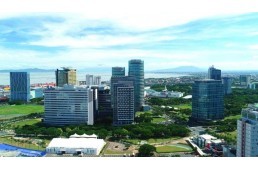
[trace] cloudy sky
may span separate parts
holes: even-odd
[[[151,70],[189,65],[207,69],[211,65],[226,70],[258,70],[258,0],[193,0],[148,0],[71,0],[28,0],[8,0],[8,2],[1,0],[0,13],[0,69],[36,68],[56,68],[64,66],[70,66],[79,69],[95,67],[99,68],[117,66],[128,66],[128,60],[137,58],[145,60],[145,70]]]

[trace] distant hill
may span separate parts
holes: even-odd
[[[150,71],[148,72],[161,72],[159,73],[166,72],[202,72],[207,71],[207,70],[192,66],[180,66],[180,67],[165,69],[156,70]]]
[[[9,72],[52,72],[55,70],[53,69],[45,69],[31,68],[28,68],[24,69],[16,69],[4,70],[0,70],[0,72],[4,73]]]

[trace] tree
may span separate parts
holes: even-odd
[[[148,144],[143,144],[145,145],[141,145],[139,149],[139,154],[137,154],[141,157],[149,157],[153,155],[154,153],[155,151],[156,153],[156,147],[153,146]]]

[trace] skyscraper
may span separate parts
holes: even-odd
[[[203,121],[212,120],[223,119],[224,117],[224,93],[223,86],[220,80],[200,80],[195,82],[193,85],[192,102],[192,118],[198,121]]]
[[[221,80],[221,70],[214,68],[214,66],[211,66],[208,70],[208,79]]]
[[[94,84],[94,76],[92,75],[87,74],[86,77],[86,85],[88,85],[89,86]]]
[[[132,81],[118,81],[118,83],[114,83],[113,85],[114,97],[113,118],[113,125],[119,126],[120,125],[125,125],[133,123],[134,119],[134,113],[135,115],[134,108],[134,82]]]
[[[129,61],[129,69],[128,76],[134,77],[135,78],[134,89],[135,93],[134,97],[135,101],[135,111],[140,111],[142,106],[144,103],[144,61],[142,60],[136,59],[134,59]]]
[[[94,85],[101,85],[101,76],[94,76]]]
[[[76,85],[76,69],[74,69],[67,67],[63,67],[63,70],[61,70],[57,69],[55,73],[56,73],[56,86],[61,87],[63,87],[65,84]]]
[[[111,107],[111,99],[110,88],[109,90],[107,86],[99,86],[98,89],[98,114],[96,118],[98,121],[104,123],[108,119],[112,120],[113,111]]]
[[[251,75],[240,75],[240,85],[243,86],[247,87],[251,82]]]
[[[72,85],[65,85],[61,89],[60,87],[55,89],[53,88],[44,90],[45,97],[44,101],[45,100],[44,104],[45,108],[44,119],[44,123],[50,125],[56,125],[60,126],[78,124],[84,124],[93,125],[94,121],[93,120],[93,90],[88,88],[79,87],[75,87]]]
[[[225,95],[230,94],[232,93],[232,88],[231,87],[232,83],[232,79],[229,77],[224,77],[222,78],[222,82],[224,89],[224,94],[227,94]]]
[[[26,72],[10,72],[10,81],[11,95],[10,100],[13,101],[18,101],[29,102],[30,98],[30,74]]]
[[[242,113],[242,117],[241,119],[237,121],[237,157],[257,157],[258,155],[258,108],[258,104],[250,104],[249,103],[248,108],[242,109],[241,115]]]
[[[112,67],[112,76],[125,76],[125,67]]]

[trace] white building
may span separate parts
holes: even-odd
[[[84,124],[93,125],[94,121],[93,116],[93,90],[88,88],[82,87],[76,87],[72,85],[64,85],[64,88],[55,88],[47,89],[44,91],[45,95],[44,104],[45,106],[44,123],[51,125],[59,125],[59,126],[75,124]]]
[[[168,91],[165,85],[165,88],[162,92],[158,92],[149,88],[145,88],[144,95],[146,97],[150,96],[151,97],[167,98],[179,98],[183,97],[184,93],[180,92],[172,91]]]
[[[52,154],[76,154],[95,155],[99,155],[106,143],[103,139],[97,139],[97,137],[95,134],[91,135],[85,135],[87,134],[79,135],[75,134],[71,136],[69,137],[71,138],[54,138],[49,144],[46,149],[46,152]]]
[[[43,88],[33,88],[35,89],[31,89],[30,92],[30,99],[39,98],[43,97]]]
[[[87,74],[86,77],[86,85],[91,86],[89,85],[94,85],[94,76],[92,75]]]
[[[242,109],[242,117],[237,123],[237,157],[257,157],[258,155],[258,104],[249,104],[247,109]]]
[[[94,76],[94,85],[101,85],[101,76]]]

